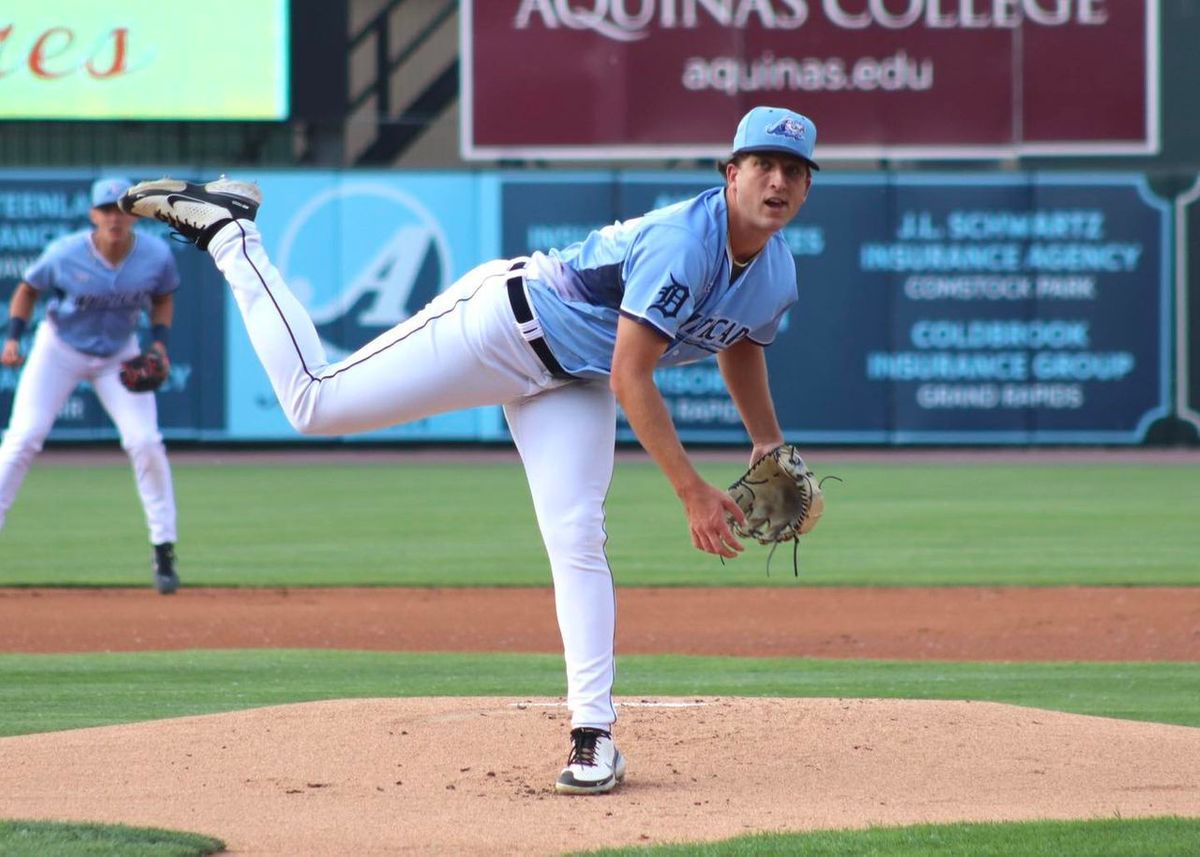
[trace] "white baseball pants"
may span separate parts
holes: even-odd
[[[218,231],[208,248],[231,287],[253,345],[289,422],[303,434],[339,435],[381,428],[449,411],[487,405],[502,405],[527,475],[537,518],[551,565],[558,623],[563,642],[572,725],[608,728],[617,719],[613,705],[615,602],[612,579],[605,552],[604,501],[612,477],[616,402],[606,383],[557,380],[541,363],[518,327],[506,286],[511,264],[505,260],[484,264],[467,273],[422,310],[338,363],[329,363],[313,323],[265,253],[256,224],[238,220]]]
[[[61,340],[48,320],[39,325],[15,393],[9,426],[0,445],[0,528],[36,455],[40,452],[62,406],[80,381],[89,381],[120,434],[121,446],[129,454],[152,545],[176,541],[176,511],[171,472],[157,420],[156,396],[151,393],[131,393],[119,382],[120,363],[141,351],[135,336],[118,352],[108,357],[85,355]]]

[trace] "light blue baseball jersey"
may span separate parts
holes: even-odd
[[[530,299],[550,349],[568,373],[587,379],[610,375],[618,316],[623,314],[657,330],[670,342],[658,365],[665,366],[694,362],[716,353],[745,338],[765,346],[773,341],[784,313],[798,299],[795,260],[781,234],[775,235],[731,284],[731,263],[727,243],[727,205],[723,187],[715,187],[693,198],[592,232],[583,240],[560,250],[532,254],[526,274]]]
[[[172,293],[179,285],[179,276],[173,254],[164,239],[135,231],[133,245],[128,255],[114,267],[101,256],[91,240],[92,231],[88,229],[66,235],[52,242],[26,271],[22,279],[39,291],[50,295],[46,313],[60,338],[75,349],[94,356],[109,356],[122,348],[135,330],[140,312],[149,309],[151,296]]]

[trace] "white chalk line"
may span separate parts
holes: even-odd
[[[619,708],[691,708],[708,706],[708,702],[669,702],[647,701],[630,701],[628,702],[616,702],[615,706]],[[515,702],[508,705],[512,707],[524,708],[531,707],[566,708],[566,702]]]

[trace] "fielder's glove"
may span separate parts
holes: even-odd
[[[121,364],[120,381],[130,392],[151,392],[157,390],[167,378],[168,372],[167,364],[162,355],[157,349],[151,349]]]
[[[730,516],[729,525],[738,536],[755,540],[761,544],[777,547],[779,543],[792,541],[797,548],[799,536],[811,531],[819,521],[824,509],[823,493],[814,473],[809,469],[795,446],[784,444],[761,457],[752,464],[745,474],[730,486],[729,493],[745,516],[745,524],[738,523]],[[794,571],[798,574],[794,556]]]

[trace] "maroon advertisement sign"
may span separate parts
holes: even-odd
[[[1158,149],[1158,13],[1156,0],[462,0],[462,155],[469,159],[516,158],[577,159],[718,157],[727,153],[737,120],[757,104],[788,107],[809,115],[819,127],[818,155],[823,158],[946,158],[1154,154]]]

